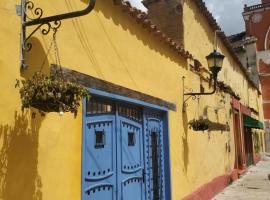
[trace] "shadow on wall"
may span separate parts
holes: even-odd
[[[6,124],[7,125],[0,124],[0,199],[7,200],[42,200],[42,182],[41,177],[38,172],[38,154],[39,132],[43,119],[40,115],[37,110],[31,108],[21,114],[21,112],[15,111],[14,118],[14,125]],[[40,41],[36,38],[31,38],[30,41],[33,46],[32,50],[26,53],[26,63],[28,66],[27,70],[21,70],[21,77],[28,79],[37,71],[41,71],[46,74],[50,73],[48,58]]]
[[[42,191],[41,193],[42,184],[41,177],[39,176],[37,167],[38,161],[38,145],[39,131],[41,124],[42,120],[38,115],[33,119],[29,120],[29,116],[33,114],[33,110],[28,112],[30,113],[20,114],[16,111],[14,116],[15,122],[13,126],[7,125],[0,125],[0,186],[0,199],[7,200],[42,200]]]
[[[184,130],[184,135],[182,136],[183,150],[184,165],[184,169],[186,173],[187,171],[187,170],[189,162],[189,153],[188,136],[188,123],[187,112],[183,112],[182,117],[183,126]]]
[[[45,74],[48,75],[50,74],[50,69],[47,52],[46,53],[42,45],[38,39],[34,37],[32,37],[29,41],[32,45],[32,49],[28,52],[26,52],[25,58],[28,68],[25,70],[21,70],[21,76],[26,79],[31,78],[34,73],[40,71]],[[50,46],[47,46],[47,50],[49,47]],[[45,37],[49,37],[51,36],[47,36]]]

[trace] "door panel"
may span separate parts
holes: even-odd
[[[164,182],[164,166],[163,143],[163,123],[160,116],[157,114],[153,114],[150,112],[145,112],[145,139],[146,147],[145,151],[146,159],[146,167],[147,171],[146,172],[147,200],[160,200],[165,199]]]
[[[130,178],[126,179],[121,182],[121,200],[142,200],[144,199],[143,188],[143,181],[141,176],[131,176]]]
[[[246,165],[249,166],[253,164],[253,147],[252,138],[251,129],[247,127],[245,127],[244,130],[245,130],[244,134],[245,146],[246,162]]]
[[[121,153],[121,157],[118,161],[119,165],[119,174],[118,178],[119,186],[121,189],[120,200],[144,200],[145,193],[144,186],[143,178],[144,174],[143,146],[142,137],[142,125],[134,121],[127,119],[123,117],[119,117],[120,137],[118,138],[119,144],[119,150]]]
[[[82,175],[82,200],[161,200],[165,199],[164,183],[164,169],[163,120],[161,113],[144,110],[140,107],[98,98],[92,98],[91,102],[87,102],[85,112],[84,119]]]
[[[84,138],[85,143],[84,148],[85,148],[83,172],[84,183],[83,194],[87,200],[102,200],[106,199],[111,200],[116,199],[116,148],[114,136],[115,134],[115,120],[114,116],[97,116],[93,117],[90,117],[86,127]]]

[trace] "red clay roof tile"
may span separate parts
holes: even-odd
[[[150,33],[153,33],[153,35],[159,37],[161,41],[165,41],[164,42],[181,56],[186,59],[193,59],[193,57],[190,53],[179,46],[176,46],[176,42],[174,41],[170,38],[164,33],[160,30],[159,30],[157,26],[153,24],[146,13],[134,7],[132,7],[130,3],[126,1],[121,4],[123,11],[128,12],[131,16],[135,18],[138,23],[141,23],[144,28],[148,29]]]
[[[178,54],[186,59],[194,59],[192,54],[184,49],[183,46],[178,46],[175,41],[174,41],[165,34],[154,25],[148,17],[147,13],[144,12],[136,8],[131,6],[130,2],[124,0],[121,4],[123,11],[127,11],[131,16],[135,18],[137,22],[142,24],[144,28],[147,28],[152,34],[153,32],[155,36],[159,37],[161,41],[165,41],[165,45],[166,44],[173,48]],[[245,68],[240,61],[235,52],[231,44],[227,38],[224,32],[221,32],[218,36],[221,40],[230,53],[233,58],[237,63],[244,74],[245,74],[246,78],[253,87],[256,88],[260,95],[260,91],[255,84],[249,77],[247,72]],[[203,0],[193,0],[202,13],[204,15],[210,26],[214,31],[217,30],[222,30],[213,16],[209,11],[206,6]],[[144,0],[145,2],[148,0]]]

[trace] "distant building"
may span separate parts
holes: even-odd
[[[257,54],[257,50],[256,45],[257,39],[253,36],[247,36],[246,32],[242,32],[237,34],[229,36],[228,38],[232,45],[241,62],[244,67],[246,67],[246,71],[248,72],[250,78],[256,85],[259,88],[260,83],[258,69]]]
[[[257,38],[257,59],[259,64],[259,68],[260,80],[262,88],[263,106],[265,122],[265,126],[270,133],[269,127],[270,121],[270,19],[270,0],[262,0],[261,4],[252,6],[245,5],[243,16],[245,21],[246,27],[246,36],[253,36]]]

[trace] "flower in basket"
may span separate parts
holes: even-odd
[[[76,117],[79,106],[83,97],[89,98],[90,96],[89,91],[84,87],[78,84],[61,79],[56,76],[47,76],[40,72],[36,72],[30,79],[26,80],[20,80],[22,81],[17,80],[16,87],[20,87],[20,93],[22,104],[22,110],[32,107],[36,108],[42,112],[57,112],[61,113],[66,112],[70,112],[74,114],[74,117]]]

